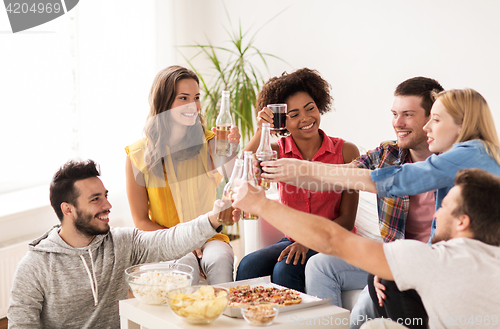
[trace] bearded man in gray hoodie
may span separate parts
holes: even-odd
[[[111,205],[107,199],[108,192],[99,178],[100,172],[95,162],[89,160],[85,162],[70,161],[60,168],[54,176],[50,185],[50,198],[51,204],[61,222],[30,244],[28,254],[20,261],[15,274],[8,313],[9,328],[120,328],[118,301],[128,298],[128,289],[125,279],[125,269],[137,264],[177,259],[197,248],[201,247],[204,242],[222,229],[216,214],[221,210],[217,200],[212,211],[191,221],[177,225],[173,228],[149,232],[140,231],[134,228],[110,228],[108,223]]]

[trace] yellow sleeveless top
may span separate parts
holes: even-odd
[[[144,174],[148,198],[149,219],[163,227],[170,228],[181,222],[187,222],[213,209],[213,205],[216,198],[216,189],[223,177],[215,170],[210,170],[207,162],[209,158],[208,141],[216,136],[212,131],[205,131],[205,141],[199,153],[195,157],[181,161],[177,165],[177,171],[175,171],[168,147],[164,159],[164,180],[148,174],[144,159],[148,139],[144,138],[125,148],[127,154],[135,167]],[[225,235],[219,233],[207,241],[216,239],[229,243],[229,238]]]

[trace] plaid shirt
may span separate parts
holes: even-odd
[[[379,219],[379,225],[381,236],[386,243],[398,239],[403,239],[405,236],[405,224],[408,214],[410,202],[409,196],[405,196],[396,198],[379,197],[377,194],[377,204]],[[352,162],[358,167],[373,170],[390,166],[401,165],[405,163],[411,163],[411,159],[410,154],[407,149],[403,149],[399,148],[395,141],[388,141],[382,143],[379,147],[373,150],[369,151]]]

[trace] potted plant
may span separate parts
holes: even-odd
[[[255,107],[258,93],[261,87],[265,82],[264,77],[257,67],[258,63],[268,69],[267,58],[273,58],[283,61],[283,60],[271,54],[263,52],[254,46],[255,37],[262,28],[277,15],[263,25],[250,38],[249,30],[243,33],[240,23],[237,30],[227,30],[229,47],[213,45],[208,39],[206,44],[198,43],[194,45],[183,46],[197,49],[199,51],[189,59],[181,53],[190,67],[200,78],[200,87],[202,94],[202,110],[205,117],[207,129],[213,128],[219,111],[221,94],[223,90],[230,90],[231,111],[242,136],[243,144],[254,135],[254,122],[256,115]],[[232,240],[239,238],[239,223],[233,226],[225,226],[224,231]],[[207,73],[196,68],[193,63],[195,59],[204,59],[211,63]],[[220,196],[225,183],[224,179],[219,186],[217,195]],[[228,19],[231,25],[230,17],[226,9]]]
[[[275,58],[279,60],[283,60],[271,54],[263,52],[253,45],[257,34],[270,20],[249,37],[249,31],[242,32],[241,21],[237,30],[226,30],[229,38],[230,47],[215,46],[208,40],[207,44],[198,44],[182,47],[191,47],[199,50],[190,60],[183,55],[190,67],[200,77],[202,96],[202,107],[208,129],[215,126],[215,121],[219,111],[221,92],[228,89],[231,93],[231,108],[236,124],[239,128],[244,143],[250,139],[254,132],[254,125],[256,101],[259,90],[265,81],[257,66],[261,63],[268,70],[267,58]],[[193,60],[201,56],[206,58],[211,66],[207,73],[203,73],[193,65]],[[227,15],[230,23],[229,15],[226,10]]]

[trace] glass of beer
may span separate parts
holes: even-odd
[[[218,221],[225,225],[234,225],[232,213],[234,209],[232,206],[233,199],[232,194],[233,196],[233,190],[235,187],[235,180],[241,177],[243,170],[243,164],[244,164],[242,159],[236,159],[234,167],[230,178],[227,184],[225,185],[222,196],[222,200],[224,204],[223,210],[218,214]]]
[[[270,129],[275,130],[285,130],[286,128],[286,122],[287,104],[268,104],[267,106],[273,113],[273,123],[274,127]]]
[[[229,226],[233,225],[234,224],[233,219],[233,214],[234,208],[232,207],[232,203],[234,200],[232,197],[233,191],[231,190],[229,191],[224,191],[222,198],[222,200],[224,203],[224,210],[221,211],[218,215],[218,221],[223,224]]]
[[[255,175],[253,164],[253,152],[251,151],[244,151],[244,160],[243,173],[241,177],[242,180],[255,187],[258,187],[259,184]],[[250,219],[254,219],[255,220],[259,218],[257,215],[246,212],[243,211],[242,215],[242,219],[246,220]]]

